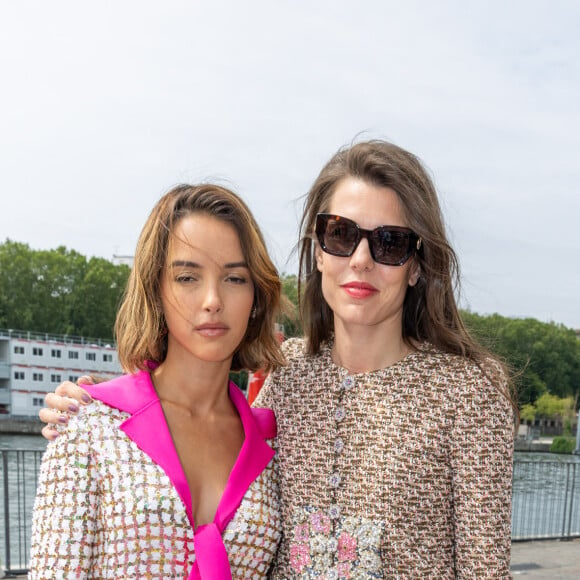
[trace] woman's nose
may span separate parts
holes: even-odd
[[[217,284],[208,284],[206,288],[203,305],[204,310],[211,312],[220,312],[223,308],[223,301]]]
[[[368,240],[366,238],[362,238],[349,260],[349,264],[353,269],[362,270],[371,270],[374,266],[374,261],[370,252],[370,248]]]

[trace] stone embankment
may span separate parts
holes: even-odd
[[[515,451],[536,452],[549,452],[552,442],[552,438],[541,438],[536,440],[516,439],[514,446]]]
[[[0,434],[40,434],[42,428],[44,424],[37,418],[23,418],[8,417],[4,418],[0,418]]]

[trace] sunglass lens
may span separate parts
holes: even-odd
[[[386,228],[378,228],[371,233],[374,256],[376,261],[385,264],[397,264],[403,260],[407,255],[409,247],[409,236],[403,232],[392,231]]]
[[[358,232],[355,224],[343,218],[338,219],[329,218],[325,228],[324,239],[324,243],[328,252],[338,255],[347,256],[351,254],[358,240]]]

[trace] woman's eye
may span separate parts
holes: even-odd
[[[194,275],[188,274],[180,274],[175,278],[178,283],[185,283],[194,281],[197,279]]]
[[[236,275],[231,275],[227,277],[227,281],[231,282],[235,284],[244,284],[248,281],[245,277]]]

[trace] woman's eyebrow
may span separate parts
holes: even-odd
[[[195,262],[182,260],[176,260],[171,263],[171,267],[185,267],[196,268],[200,268],[201,266],[200,264]]]
[[[185,260],[176,260],[171,263],[171,267],[179,267],[200,268],[202,267],[199,263]],[[240,261],[238,262],[233,262],[224,264],[223,267],[224,269],[243,268],[248,268],[248,264],[244,261]]]

